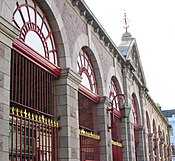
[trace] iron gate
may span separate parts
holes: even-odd
[[[21,161],[25,160],[32,161],[41,161],[39,160],[46,161],[56,161],[58,158],[58,141],[57,139],[59,126],[58,121],[53,118],[42,115],[38,115],[19,108],[14,106],[11,108],[10,119],[10,131],[9,129],[10,137],[10,144],[9,148],[10,152],[10,160],[15,161],[19,160]]]
[[[59,126],[58,121],[59,117],[56,116],[57,112],[56,103],[55,85],[57,78],[47,71],[40,66],[34,63],[15,51],[16,50],[12,50],[11,63],[11,78],[10,97],[11,103],[9,127],[10,142],[9,143],[9,152],[10,150],[9,160],[14,161],[47,161],[58,161],[58,134]]]
[[[86,130],[82,129],[80,131],[80,160],[83,161],[100,161],[100,154],[99,156],[100,152],[99,146],[100,140],[100,136],[89,131],[84,131]]]
[[[123,148],[122,144],[116,141],[113,141],[112,139],[112,145],[113,157],[113,161],[122,161],[122,146]]]

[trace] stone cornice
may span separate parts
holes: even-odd
[[[95,16],[83,0],[70,0],[73,6],[73,7],[77,7],[79,10],[79,12],[80,16],[84,16],[87,21],[87,23],[93,27],[94,29],[94,33],[100,34],[99,35],[99,37],[101,41],[104,41],[105,46],[108,47],[110,52],[113,53],[114,56],[118,55],[121,60],[121,61],[125,61],[125,58],[122,56],[117,47],[105,30]]]

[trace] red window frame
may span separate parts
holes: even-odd
[[[97,84],[95,73],[93,68],[92,63],[89,58],[87,48],[82,48],[79,53],[77,64],[77,71],[80,76],[82,76],[82,74],[86,74],[87,77],[89,82],[88,81],[90,88],[91,89],[89,89],[82,84],[79,85],[79,92],[86,96],[88,98],[97,103],[100,101],[100,96],[98,95]]]
[[[51,31],[49,24],[47,22],[45,14],[43,14],[37,3],[33,1],[32,0],[33,4],[28,4],[30,3],[26,0],[25,0],[23,4],[19,4],[19,2],[16,2],[16,7],[13,13],[13,15],[12,19],[15,25],[20,29],[20,33],[19,38],[14,41],[13,44],[13,48],[21,54],[36,64],[43,68],[43,69],[48,71],[54,75],[54,76],[59,77],[61,72],[61,70],[59,66],[58,65],[58,54],[55,46],[53,34]],[[30,46],[25,43],[25,39],[27,35],[30,31],[33,31],[40,39],[42,43],[44,51],[44,56],[43,56]],[[53,59],[52,61],[50,55],[53,55]]]
[[[118,91],[117,86],[114,80],[112,79],[111,78],[109,89],[109,97],[112,102],[112,105],[111,110],[112,108],[111,117],[111,124],[112,136],[112,140],[115,141],[121,142],[121,130],[120,121],[121,117],[120,106],[121,106],[120,102],[121,100],[120,95],[124,96],[121,94],[119,94],[119,89]],[[113,160],[116,161],[121,161],[122,159],[122,147],[120,147],[117,145],[112,145]]]
[[[121,106],[120,101],[121,101],[120,99],[120,95],[124,95],[123,94],[119,94],[119,89],[118,91],[117,86],[115,82],[113,82],[115,81],[111,79],[110,83],[109,92],[109,97],[112,102],[112,107],[114,110],[114,115],[118,117],[119,119],[121,118],[121,114],[120,107]]]
[[[39,7],[35,1],[30,1],[34,3],[33,7],[29,5],[28,0],[24,0],[24,4],[20,5],[17,1],[16,6],[13,15],[13,21],[16,26],[20,29],[20,33],[19,38],[13,41],[13,44],[11,60],[11,86],[10,107],[11,105],[10,114],[10,137],[11,141],[10,144],[10,148],[9,159],[13,161],[14,160],[26,160],[26,159],[34,161],[35,160],[45,160],[44,158],[55,161],[58,160],[58,131],[60,128],[58,122],[59,118],[60,117],[56,116],[57,112],[55,106],[55,84],[57,79],[60,75],[61,70],[58,66],[58,57],[57,52],[55,49],[53,35],[48,26],[45,16],[41,16],[39,10],[38,12]],[[25,43],[25,37],[29,31],[34,31],[38,36],[43,44],[45,57],[43,56]],[[19,22],[15,19],[15,15],[17,12],[19,17],[20,15],[23,25],[21,26],[18,25]],[[35,17],[35,22],[32,22],[32,17],[31,19],[29,9],[33,9]],[[37,14],[42,20],[40,28],[37,24]],[[28,17],[28,21],[26,21],[22,8],[25,8]],[[49,34],[45,35],[41,32],[44,25],[48,33]],[[53,53],[54,57],[53,62],[50,60],[49,53]],[[51,51],[48,43],[48,39],[50,42],[52,47]],[[35,136],[39,136],[36,139]]]
[[[138,116],[137,107],[138,109],[136,102],[136,100],[134,96],[132,96],[132,110],[134,119],[134,123],[135,129],[139,129]]]
[[[88,55],[88,48],[84,47],[80,50],[77,62],[77,71],[80,76],[83,76],[84,73],[87,79],[85,83],[88,83],[87,86],[84,83],[82,79],[82,82],[79,86],[79,90],[80,94],[79,99],[80,97],[79,103],[79,112],[80,116],[82,111],[83,113],[81,114],[85,114],[85,117],[89,117],[86,119],[91,119],[92,122],[93,123],[88,125],[88,123],[80,124],[80,129],[82,128],[87,130],[92,136],[93,134],[93,130],[95,130],[98,134],[98,126],[97,124],[94,128],[94,120],[93,116],[88,115],[83,107],[84,107],[84,102],[90,111],[87,112],[89,112],[93,109],[90,108],[93,108],[95,110],[97,110],[95,106],[100,100],[100,96],[98,95],[97,84],[94,70],[92,64],[92,63]],[[88,136],[84,136],[80,134],[80,160],[83,161],[87,160],[88,161],[93,160],[100,161],[100,147],[99,149],[100,140],[95,139],[90,137],[90,135]],[[83,100],[83,96],[86,101],[87,99],[87,102]],[[93,111],[93,115],[95,112],[96,111]],[[88,127],[83,127],[85,126],[90,126]],[[98,122],[96,121],[95,121],[96,124]],[[82,95],[82,99],[80,96]],[[88,85],[89,87],[89,88],[87,87]]]

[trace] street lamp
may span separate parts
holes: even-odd
[[[124,118],[128,118],[130,113],[131,109],[128,105],[123,104],[120,109],[122,117]]]
[[[112,106],[111,108],[107,108],[107,112],[110,111],[111,113],[111,125],[108,125],[108,130],[113,128],[115,125],[114,118],[114,114],[116,110],[116,108],[114,108],[114,103],[116,100],[117,99],[120,112],[121,112],[121,116],[124,118],[130,117],[129,116],[129,115],[131,108],[127,106],[126,105],[125,95],[123,94],[118,94],[114,96],[112,102],[111,106]]]

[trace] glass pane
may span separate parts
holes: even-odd
[[[50,63],[51,61],[54,65],[54,54],[53,53],[49,53],[49,57]]]
[[[28,22],[29,20],[28,16],[27,9],[26,7],[21,7],[21,10],[23,14],[23,16],[25,20],[25,22]]]
[[[91,90],[89,81],[87,75],[84,73],[82,73],[81,77],[82,75],[82,83],[81,84],[83,85],[90,90]]]
[[[26,36],[25,41],[25,43],[35,50],[36,51],[41,55],[44,57],[45,57],[44,47],[43,46],[42,42],[40,38],[37,34],[38,33],[36,33],[33,31],[29,31]]]
[[[38,14],[37,17],[37,25],[40,29],[41,28],[42,20],[40,16]]]
[[[20,28],[23,26],[23,22],[20,14],[18,13],[20,12],[16,12],[15,16],[14,17],[15,20]]]
[[[29,7],[30,17],[31,18],[31,22],[35,22],[35,17],[34,14],[35,16],[34,11],[33,9]]]

